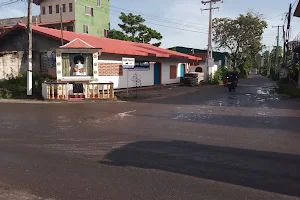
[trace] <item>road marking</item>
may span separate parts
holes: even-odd
[[[129,114],[132,113],[136,112],[136,110],[132,110],[134,111],[129,111],[121,113],[118,113],[116,116],[123,118],[125,117],[132,116],[134,116]]]

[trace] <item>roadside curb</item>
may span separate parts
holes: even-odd
[[[74,101],[57,101],[43,100],[23,99],[0,99],[0,104],[3,103],[9,103],[14,104],[12,103],[19,104],[65,104],[84,103],[100,103],[97,101],[84,101],[80,102]],[[166,98],[179,96],[195,92],[200,91],[203,89],[206,89],[219,87],[222,85],[203,85],[198,87],[196,87],[189,91],[185,91],[174,94],[170,94],[170,95],[148,98],[140,100],[134,100],[134,102],[151,101],[152,100],[162,99]],[[133,102],[133,101],[120,100],[116,99],[117,100],[103,101],[100,102],[113,102],[118,103]]]
[[[22,99],[0,99],[0,103],[19,103],[34,104],[50,104],[54,103],[59,104],[57,103],[61,103],[63,102],[52,101],[54,102],[40,100],[36,100]]]

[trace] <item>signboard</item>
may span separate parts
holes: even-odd
[[[127,58],[123,57],[122,59],[122,63],[123,69],[133,69],[135,65],[135,58]]]
[[[132,70],[137,71],[150,70],[150,62],[148,61],[136,61],[135,64],[134,69]]]

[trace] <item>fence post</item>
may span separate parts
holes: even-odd
[[[89,84],[88,82],[85,86],[86,90],[86,98],[89,99],[90,97],[89,88],[90,90]]]
[[[98,87],[96,87],[97,89],[97,98],[100,98],[100,89],[99,84],[95,85]]]
[[[111,83],[110,88],[111,92],[110,90],[112,100],[114,97],[114,83]]]
[[[50,99],[51,97],[50,93],[51,87],[50,89],[50,84],[45,85],[47,86],[47,99]]]
[[[54,84],[50,85],[52,86],[52,99],[55,99],[55,85]]]

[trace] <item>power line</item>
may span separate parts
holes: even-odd
[[[131,10],[120,8],[111,5],[110,7],[115,8],[121,10],[127,11],[128,12],[139,13],[145,16],[153,17],[154,18],[158,18],[170,21],[180,22],[179,20],[177,20],[175,19],[162,17],[150,14],[146,14],[144,13]],[[185,23],[199,25],[197,26],[202,25],[200,24],[195,22],[189,22],[181,21],[182,22]],[[202,26],[203,26],[207,27],[208,26],[203,24]]]
[[[293,8],[298,0],[295,0],[292,6],[292,8]]]
[[[21,0],[9,0],[11,1],[3,2],[4,3],[0,4],[0,7],[2,7],[10,5],[16,3],[17,3]]]
[[[161,24],[151,22],[145,21],[144,24],[150,24],[163,27],[173,29],[185,31],[190,32],[205,34],[208,34],[208,32],[194,30],[182,28],[175,27]],[[98,10],[99,12],[108,13],[102,10],[103,9],[96,8],[96,10]],[[112,15],[119,17],[119,15],[114,13],[109,13]]]
[[[183,26],[188,26],[188,24],[180,23],[174,21],[170,21],[163,19],[155,18],[151,19],[153,18],[149,18],[146,16],[147,17],[143,16],[142,17],[148,20],[156,21],[165,22],[178,25]],[[206,28],[204,28],[198,25],[194,26],[195,27],[200,27],[198,28],[209,30]],[[111,8],[111,11],[114,11],[120,13],[120,11],[116,10],[112,10]],[[189,27],[192,27],[190,24]]]
[[[208,34],[208,31],[206,32],[201,31],[193,30],[182,28],[174,27],[166,25],[154,23],[152,22],[146,21],[143,23],[148,24],[150,24],[164,27],[169,28],[180,30],[186,31],[199,33],[203,33]],[[115,15],[118,16],[120,15]]]
[[[207,25],[202,25],[198,23],[194,22],[190,22],[182,21],[170,18],[167,18],[155,15],[148,14],[132,10],[128,10],[128,9],[121,8],[114,6],[111,5],[110,7],[103,5],[101,6],[108,9],[111,11],[120,13],[123,11],[130,12],[134,14],[139,14],[144,18],[149,20],[156,21],[165,22],[179,25],[184,26],[188,26],[195,25],[195,27],[198,27],[204,29],[208,29],[202,27],[207,27]],[[94,8],[94,9],[104,11],[100,8]],[[85,6],[87,5],[79,3],[80,5]]]
[[[179,30],[184,31],[198,33],[204,34],[208,34],[208,32],[204,32],[193,30],[186,29],[182,28],[175,27],[163,25],[162,24],[158,24],[150,22],[146,22],[148,21],[144,22],[144,24],[150,24],[163,27],[168,28]],[[120,16],[112,13],[111,14],[117,17],[118,17]]]

